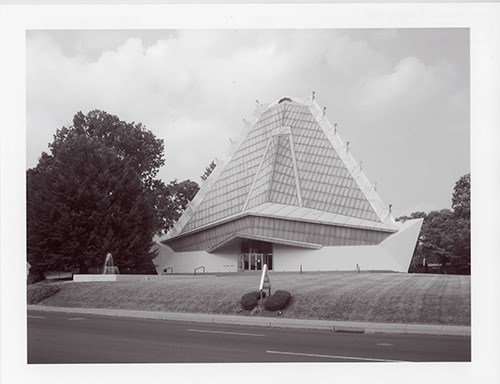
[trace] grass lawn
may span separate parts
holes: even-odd
[[[272,291],[287,290],[292,294],[292,300],[287,309],[283,311],[282,317],[294,318],[381,322],[471,325],[470,276],[376,273],[331,272],[319,273],[271,273]],[[139,282],[41,283],[29,287],[28,291],[47,284],[56,284],[61,290],[39,302],[40,305],[68,307],[108,308],[161,311],[211,313],[250,316],[250,311],[237,311],[242,294],[257,290],[260,278],[260,274],[240,274],[223,276],[210,275],[188,276],[166,275],[162,281]],[[263,311],[257,316],[278,316],[273,312]]]

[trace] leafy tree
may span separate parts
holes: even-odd
[[[427,214],[423,212],[415,212],[408,216],[402,216],[397,220],[404,220],[423,217],[424,221],[410,267],[409,272],[425,271],[422,265],[424,257],[427,263],[436,263],[441,264],[441,271],[445,273],[449,272],[453,273],[466,274],[470,273],[470,173],[461,177],[456,183],[453,194],[452,201],[453,211],[446,209],[431,212]]]
[[[164,232],[168,231],[180,217],[186,208],[188,204],[195,196],[199,189],[199,184],[188,179],[181,182],[180,183],[175,180],[166,185],[162,183],[157,189],[156,199],[159,203],[156,208],[160,211],[158,216],[161,217],[161,227]]]
[[[454,189],[452,197],[452,207],[455,215],[461,219],[470,220],[470,172],[460,178],[456,183]]]
[[[421,218],[425,218],[427,215],[426,213],[421,211],[417,211],[410,214],[410,216],[404,215],[397,218],[396,217],[396,221],[400,221],[404,222],[407,220],[409,220]]]
[[[216,165],[215,160],[213,160],[206,168],[204,174],[200,176],[202,180],[203,181],[207,180],[207,179],[213,171],[215,169]]]
[[[164,147],[163,140],[158,139],[141,124],[123,122],[117,117],[102,111],[94,110],[85,115],[79,111],[74,117],[72,126],[58,129],[50,146],[51,154],[43,152],[36,167],[27,171],[27,194],[28,258],[33,276],[50,270],[69,270],[78,269],[84,274],[89,268],[102,267],[106,253],[110,252],[121,273],[156,273],[151,260],[155,255],[151,250],[153,235],[165,232],[173,225],[197,191],[199,185],[188,180],[179,183],[175,180],[168,185],[155,178],[159,169],[164,163],[163,153]]]
[[[34,270],[44,271],[53,270],[70,270],[78,268],[81,273],[87,272],[90,267],[102,267],[106,253],[110,252],[121,273],[153,273],[154,269],[151,259],[156,255],[151,250],[153,234],[155,230],[155,212],[150,200],[144,192],[143,183],[132,160],[123,157],[117,151],[101,142],[82,134],[69,134],[52,147],[52,156],[43,153],[37,168],[27,170],[27,242],[28,260]]]
[[[191,199],[196,193],[198,188],[197,184],[188,180],[179,183],[175,180],[170,185],[166,185],[163,181],[156,179],[159,168],[165,164],[163,155],[164,147],[164,141],[157,138],[140,123],[129,123],[121,121],[118,117],[99,110],[94,110],[85,115],[80,111],[73,117],[73,126],[57,129],[53,142],[49,145],[53,156],[56,156],[60,148],[70,138],[76,136],[84,136],[102,143],[107,147],[113,150],[120,159],[128,160],[130,165],[138,174],[143,185],[144,193],[147,194],[155,210],[156,216],[154,225],[156,235],[166,232],[178,218],[187,205],[186,199]],[[193,194],[190,190],[191,187],[197,189]],[[42,158],[51,156],[42,153]]]
[[[452,212],[446,208],[440,211],[431,211],[424,220],[425,225],[423,227],[421,233],[421,238],[424,254],[433,259],[441,264],[446,264],[454,255],[455,224]]]
[[[188,203],[192,200],[199,190],[199,185],[195,182],[188,179],[178,183],[176,179],[167,186],[177,211],[179,215],[187,208]]]
[[[464,175],[456,182],[452,198],[452,202],[453,214],[456,221],[455,254],[457,258],[456,262],[457,268],[462,271],[470,273],[470,173]]]
[[[70,127],[64,127],[57,130],[54,136],[54,141],[49,146],[54,156],[56,156],[60,146],[64,144],[67,139],[75,135],[79,136],[82,135],[101,142],[108,148],[112,148],[121,159],[126,159],[130,160],[130,165],[135,169],[141,180],[148,185],[152,183],[158,172],[160,167],[165,163],[163,156],[164,144],[163,140],[157,139],[151,131],[146,130],[142,124],[128,123],[119,119],[118,117],[99,110],[94,110],[85,115],[80,111],[73,117],[73,125]]]

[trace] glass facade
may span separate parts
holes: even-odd
[[[300,190],[304,206],[313,209],[375,221],[380,221],[370,204],[344,164],[307,106],[296,102],[284,102],[267,109],[256,123],[204,199],[183,230],[188,231],[230,216],[263,203],[270,202],[291,205],[299,205],[298,194]],[[290,127],[289,134],[275,134],[283,126]],[[295,176],[294,160],[297,168],[298,181]],[[293,151],[290,145],[293,140]]]

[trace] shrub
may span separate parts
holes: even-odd
[[[260,299],[260,291],[255,291],[246,294],[242,296],[241,301],[241,305],[244,309],[248,310],[252,310],[257,304],[257,303]],[[266,296],[265,292],[262,292],[264,298]]]
[[[286,308],[289,303],[291,298],[291,294],[287,291],[279,290],[274,293],[274,294],[264,301],[264,308],[269,311],[274,311],[281,310],[285,308]]]
[[[39,284],[29,285],[27,291],[27,304],[37,304],[58,292],[60,289],[58,286],[50,284],[44,283]]]

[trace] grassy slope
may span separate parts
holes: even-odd
[[[356,321],[470,325],[470,276],[397,274],[391,273],[309,273],[301,275],[297,273],[277,273],[270,275],[272,290],[284,289],[292,293],[292,302],[284,312],[283,317]],[[42,301],[41,305],[48,305],[68,307],[109,308],[161,311],[236,314],[241,295],[257,289],[260,277],[256,274],[242,275],[214,276],[165,276],[164,281],[136,282],[119,282],[71,283],[58,284],[62,290]],[[260,315],[277,316],[273,313],[261,313]],[[250,315],[244,311],[239,315]]]

